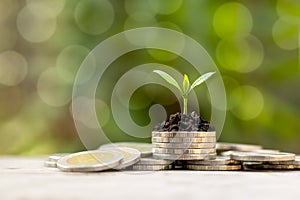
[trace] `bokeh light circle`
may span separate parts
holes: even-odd
[[[251,31],[253,24],[252,16],[251,13],[248,8],[243,5],[243,4],[235,2],[229,2],[231,3],[226,3],[220,6],[216,11],[214,15],[213,22],[213,26],[218,36],[224,39],[233,38],[242,38],[246,36],[248,36]]]
[[[229,103],[231,108],[231,112],[237,116],[239,118],[243,120],[251,120],[256,118],[262,111],[264,107],[264,98],[261,91],[255,87],[247,85],[243,85],[245,86],[238,87],[234,89],[231,93],[229,97]]]
[[[24,80],[27,74],[28,68],[28,64],[24,56],[17,52],[13,51],[5,51],[0,54],[0,83],[4,85],[11,86],[17,85],[18,84]]]
[[[300,1],[298,0],[277,0],[277,11],[280,17],[290,23],[295,23],[299,25],[300,25]]]
[[[293,50],[298,48],[299,47],[298,43],[300,30],[300,25],[287,23],[287,22],[281,19],[278,19],[274,24],[272,32],[273,38],[276,44],[283,49],[289,50]]]
[[[218,60],[223,67],[229,70],[237,71],[238,72],[245,73],[253,71],[259,67],[263,61],[264,55],[264,49],[262,44],[255,36],[250,36],[244,39],[228,40],[221,40],[218,45],[216,51]]]
[[[19,32],[22,36],[22,37],[31,42],[43,42],[49,39],[54,33],[56,29],[56,18],[54,17],[44,16],[40,16],[33,13],[29,8],[25,6],[20,12],[18,15],[17,20],[17,27]]]
[[[177,11],[181,6],[183,2],[183,0],[152,0],[148,0],[148,2],[151,8],[157,13],[166,15],[171,14]]]
[[[69,103],[71,99],[72,95],[72,86],[71,86],[64,81],[59,75],[57,71],[57,68],[53,67],[46,69],[40,76],[38,80],[37,87],[37,91],[41,99],[47,104],[51,106],[58,107],[63,106]]]
[[[42,17],[46,16],[51,17],[55,17],[59,15],[65,6],[66,0],[26,0],[26,4],[27,6],[31,11],[31,12],[35,13],[35,15]]]
[[[109,1],[105,0],[80,0],[76,7],[75,12],[75,20],[80,30],[88,34],[93,35],[97,35],[105,32],[110,28],[113,23],[114,19],[114,11],[113,7]]]

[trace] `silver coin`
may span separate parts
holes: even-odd
[[[216,153],[216,149],[215,148],[209,149],[178,149],[162,148],[153,148],[154,153],[169,154],[207,154]]]
[[[262,146],[257,145],[243,144],[227,143],[218,142],[216,145],[217,150],[222,151],[234,150],[235,151],[250,151],[262,149]]]
[[[68,155],[63,157],[57,162],[57,166],[60,170],[65,171],[79,172],[100,171],[111,169],[116,167],[120,165],[123,158],[123,154],[113,151],[107,151],[96,150],[92,151],[88,151],[80,152]]]
[[[166,160],[162,160],[151,158],[141,158],[139,162],[136,163],[136,165],[168,165],[172,163],[173,161]]]
[[[51,161],[47,160],[44,162],[44,166],[46,167],[53,168],[57,168],[57,162],[55,161]]]
[[[56,153],[58,154],[53,154],[49,156],[48,155],[48,160],[51,161],[57,162],[59,159],[67,155],[69,155],[69,153]]]
[[[201,160],[214,159],[216,158],[216,154],[182,154],[184,155],[176,154],[162,154],[154,153],[153,156],[156,159],[174,160]]]
[[[152,137],[152,143],[212,143],[216,142],[216,138],[215,137],[211,137],[187,138],[176,138],[178,137],[173,138],[159,137]]]
[[[132,168],[133,170],[146,171],[151,171],[164,170],[168,170],[172,169],[172,165],[133,165]]]
[[[280,152],[268,153],[250,152],[235,152],[230,155],[231,159],[237,160],[240,161],[259,161],[263,162],[270,161],[291,161],[295,160],[295,154],[289,153]]]
[[[215,148],[216,143],[153,143],[153,147],[160,148],[177,148],[181,149],[188,148],[196,148],[194,149],[198,148],[200,149],[207,148]]]
[[[238,161],[233,160],[228,156],[217,156],[216,159],[208,160],[194,160],[186,161],[186,164],[199,165],[225,165],[236,164],[240,164],[240,162]]]
[[[294,164],[295,165],[300,165],[300,155],[296,155],[295,157]]]
[[[244,168],[247,169],[254,169],[271,170],[281,170],[279,169],[284,170],[289,170],[294,169],[294,165],[292,164],[288,165],[290,164],[278,164],[276,165],[272,164],[256,163],[246,162],[244,163],[243,164]]]
[[[148,143],[130,142],[116,142],[118,143],[113,143],[105,144],[99,147],[98,149],[101,150],[108,148],[115,147],[126,147],[135,149],[141,152],[141,157],[147,157],[152,156],[152,144]]]
[[[216,137],[216,133],[215,131],[209,132],[189,132],[185,131],[167,132],[163,132],[153,131],[152,133],[152,137],[164,137],[171,138],[178,137],[189,138],[206,137]]]
[[[120,165],[114,168],[118,170],[123,169],[136,163],[140,160],[141,156],[141,155],[140,151],[137,150],[132,148],[124,147],[113,147],[105,149],[107,151],[115,151],[121,153],[123,156],[123,160],[122,160]]]
[[[251,150],[251,152],[266,153],[278,153],[279,151],[280,150],[266,149],[261,149],[257,150]],[[243,151],[225,151],[220,153],[222,154],[220,155],[225,156],[229,156],[234,152],[245,152]]]
[[[204,165],[186,165],[185,168],[188,169],[194,170],[209,171],[226,171],[241,170],[242,168],[242,166],[240,165],[206,165],[208,166]]]

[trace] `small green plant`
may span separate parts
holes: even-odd
[[[183,106],[184,104],[183,114],[187,114],[187,108],[188,100],[188,96],[192,89],[193,89],[197,86],[203,83],[214,74],[216,73],[214,72],[209,72],[203,75],[198,78],[191,84],[190,83],[188,75],[184,74],[183,82],[182,85],[182,89],[179,85],[174,78],[167,73],[163,71],[159,70],[152,71],[158,74],[166,81],[177,88],[180,92],[181,95],[183,99]]]

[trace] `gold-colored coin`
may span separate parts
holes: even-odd
[[[164,137],[171,138],[178,137],[189,138],[206,137],[216,137],[216,133],[215,131],[211,132],[191,132],[183,131],[167,132],[163,132],[153,131],[152,133],[152,137]]]
[[[211,148],[215,148],[216,143],[153,143],[153,147],[160,148],[177,148],[181,149],[192,148],[198,149],[197,148],[201,149],[206,148],[204,149]]]
[[[208,137],[190,138],[180,138],[174,137],[176,138],[157,137],[152,137],[152,143],[212,143],[216,142],[216,138],[214,137]]]
[[[162,148],[153,148],[154,153],[169,154],[207,154],[216,153],[216,149],[215,148],[207,149],[178,149]]]
[[[196,170],[203,171],[226,171],[241,170],[241,165],[206,165],[208,166],[204,165],[185,165],[186,169]]]
[[[123,154],[113,151],[103,151],[97,150],[95,151],[88,151],[71,154],[63,157],[57,162],[57,166],[60,170],[65,171],[87,172],[90,171],[101,171],[114,168],[120,165],[123,158]]]

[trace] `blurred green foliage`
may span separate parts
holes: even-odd
[[[228,107],[226,120],[220,141],[253,143],[262,144],[267,148],[281,149],[300,153],[299,143],[300,139],[300,95],[299,91],[300,81],[299,71],[300,67],[299,52],[300,2],[291,0],[267,0],[263,1],[247,0],[235,1],[219,0],[68,0],[0,0],[0,154],[44,154],[56,152],[72,152],[84,149],[76,132],[70,108],[73,82],[81,62],[96,45],[110,36],[131,28],[150,26],[164,27],[180,31],[193,38],[205,47],[218,66],[223,78],[227,93]],[[133,67],[143,63],[156,62],[172,66],[182,73],[189,74],[191,81],[198,76],[187,61],[171,53],[153,49],[145,49],[128,53],[117,59],[105,72],[105,76],[99,83],[96,106],[100,123],[112,141],[148,141],[127,136],[118,128],[110,112],[110,98],[113,87],[122,75]],[[155,103],[163,104],[169,114],[179,111],[179,103],[172,91],[158,85],[147,85],[138,89],[130,99],[130,110],[132,117],[138,125],[146,125],[149,121],[148,108]],[[206,87],[194,89],[199,97],[201,114],[207,119],[210,115],[210,105]],[[85,122],[89,124],[87,115]]]

